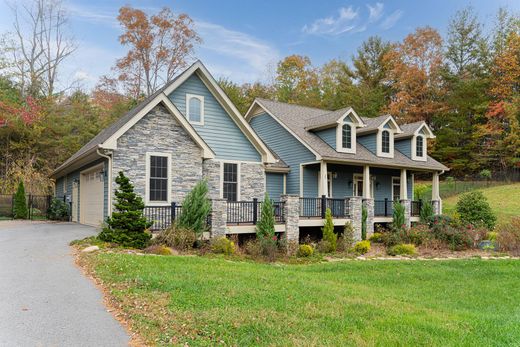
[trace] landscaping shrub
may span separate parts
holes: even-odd
[[[508,252],[512,255],[516,256],[520,256],[520,217],[513,217],[510,223],[503,224],[498,227],[497,242],[499,250],[503,251]]]
[[[149,241],[152,235],[146,231],[152,224],[143,215],[144,204],[141,197],[134,192],[134,188],[129,179],[121,171],[115,181],[119,187],[115,192],[116,200],[112,216],[107,218],[106,223],[98,237],[103,241],[115,243],[126,247],[145,248]]]
[[[405,207],[399,202],[395,202],[393,207],[393,222],[392,224],[393,228],[397,229],[401,229],[405,227],[406,227],[405,212]]]
[[[246,242],[244,246],[244,249],[245,253],[249,255],[254,257],[258,257],[262,255],[262,245],[261,245],[259,240],[251,240],[247,242]]]
[[[411,244],[399,244],[389,248],[387,251],[388,254],[393,256],[400,255],[406,255],[413,256],[417,254],[416,250],[415,245]]]
[[[199,238],[207,229],[207,218],[211,211],[211,203],[208,197],[208,188],[206,180],[200,180],[195,186],[185,197],[182,203],[182,210],[177,222],[179,227],[192,229]]]
[[[401,237],[401,231],[392,229],[392,230],[386,232],[381,235],[381,239],[383,244],[387,247],[389,247],[393,246],[397,244],[403,243],[403,241]]]
[[[331,241],[324,240],[320,240],[322,241],[319,241],[316,247],[317,251],[320,253],[325,253],[323,254],[330,253],[331,253],[335,251],[335,249],[330,242]]]
[[[51,220],[68,220],[69,212],[69,205],[62,200],[63,199],[52,198],[49,208],[47,211],[47,217]]]
[[[432,235],[428,226],[424,224],[416,224],[410,228],[403,230],[402,238],[404,242],[413,244],[418,246],[422,244],[427,239]]]
[[[261,239],[266,238],[272,238],[275,234],[275,227],[274,208],[271,199],[266,191],[264,198],[264,200],[261,206],[261,213],[260,220],[257,222],[256,229],[257,238]]]
[[[226,255],[230,255],[234,254],[236,250],[235,243],[229,239],[224,236],[214,239],[212,239],[211,244],[211,248],[214,253],[224,254]]]
[[[367,227],[368,211],[365,205],[363,205],[362,208],[362,221],[361,236],[362,240],[366,240],[367,232]]]
[[[297,252],[297,256],[300,257],[309,257],[313,255],[314,251],[313,247],[311,245],[303,244],[301,245],[300,245]]]
[[[341,251],[347,251],[351,248],[355,241],[355,233],[354,228],[351,222],[347,221],[344,226],[343,235],[337,239],[337,243],[336,250]]]
[[[420,183],[414,185],[414,197],[415,195],[416,199],[421,200],[425,199],[426,193],[430,190],[430,186],[429,186],[426,184],[420,184]]]
[[[383,243],[383,234],[378,232],[375,232],[370,236],[369,241],[372,243]]]
[[[433,207],[431,203],[432,202],[427,201],[426,202],[422,202],[420,213],[420,222],[424,224],[428,223],[428,222],[432,217],[434,215],[433,211]]]
[[[456,205],[456,209],[462,221],[467,224],[471,224],[475,226],[482,226],[492,230],[495,226],[496,222],[496,217],[493,213],[490,206],[482,192],[478,191],[474,191],[462,195]]]
[[[358,254],[365,254],[369,252],[371,247],[370,246],[370,242],[367,240],[362,240],[364,241],[357,242],[354,247],[354,252]]]
[[[197,239],[196,233],[191,229],[182,227],[175,223],[166,229],[162,231],[153,239],[153,243],[167,246],[179,250],[184,251],[188,250],[192,248]]]
[[[278,245],[277,238],[278,237],[274,236],[270,238],[263,238],[259,240],[261,246],[262,254],[263,255],[270,261],[275,261],[278,250]]]
[[[486,240],[492,241],[496,241],[497,239],[497,237],[498,233],[496,232],[487,232],[485,239]]]
[[[161,255],[171,255],[173,254],[171,249],[170,248],[163,245],[152,245],[144,249],[144,253],[150,254]]]
[[[330,245],[331,252],[335,251],[337,247],[337,236],[334,231],[334,226],[331,211],[329,208],[326,209],[324,226],[322,229],[323,234],[322,241],[327,241]]]
[[[20,181],[15,195],[14,198],[13,215],[14,219],[27,219],[28,217],[28,210],[24,186],[23,181]]]

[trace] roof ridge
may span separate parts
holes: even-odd
[[[279,100],[274,100],[263,98],[256,97],[255,100],[266,101],[281,104],[293,107],[298,107],[310,109],[317,110],[325,112],[324,114],[325,114],[332,112],[336,112],[325,109],[314,107],[301,105],[278,101]]]

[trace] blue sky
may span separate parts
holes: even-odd
[[[201,59],[216,77],[226,77],[241,83],[267,79],[279,59],[291,54],[308,55],[316,66],[334,58],[349,60],[361,43],[371,35],[378,35],[389,41],[400,40],[417,27],[428,25],[438,29],[444,35],[450,18],[456,11],[470,4],[478,11],[481,20],[488,28],[492,26],[496,12],[502,6],[516,12],[520,11],[520,0],[485,0],[463,1],[448,0],[340,1],[333,0],[309,1],[284,0],[248,1],[243,0],[219,1],[174,0],[168,1],[63,0],[70,16],[70,28],[80,47],[64,68],[65,83],[79,79],[84,88],[92,87],[100,75],[109,73],[116,59],[124,55],[125,49],[117,42],[121,31],[116,19],[118,8],[127,4],[153,14],[166,5],[177,13],[185,12],[195,20],[197,30],[205,42],[196,48],[195,57]],[[10,30],[13,20],[10,10],[5,2],[0,2],[0,32]]]

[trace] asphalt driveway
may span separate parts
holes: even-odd
[[[83,276],[75,264],[68,244],[72,240],[95,234],[94,228],[70,223],[49,223],[0,221],[0,346],[127,346],[129,341],[127,333],[104,307],[101,293],[90,280]]]

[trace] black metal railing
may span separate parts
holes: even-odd
[[[393,201],[386,198],[383,200],[374,200],[374,216],[382,216],[386,217],[394,215],[393,214]]]
[[[237,201],[235,202],[231,201],[227,203],[227,223],[239,225],[242,224],[251,224],[256,225],[261,215],[262,206],[263,202],[254,199],[251,201]],[[277,202],[273,201],[273,211],[275,219],[275,223],[280,224],[285,222],[284,206],[284,202]]]
[[[143,213],[147,220],[153,223],[149,230],[153,231],[157,231],[166,229],[171,226],[172,223],[179,218],[182,213],[182,206],[174,202],[169,205],[157,206],[145,206]],[[206,223],[208,227],[211,226],[211,212],[207,218]]]
[[[333,217],[340,218],[346,218],[350,217],[349,199],[326,198],[328,197],[324,196],[318,198],[310,197],[300,197],[300,217],[305,218],[320,218],[325,219],[325,214],[327,209],[330,209]]]
[[[417,217],[421,215],[420,214],[422,208],[423,202],[422,200],[417,200],[419,201],[412,201],[411,204],[411,216]]]

